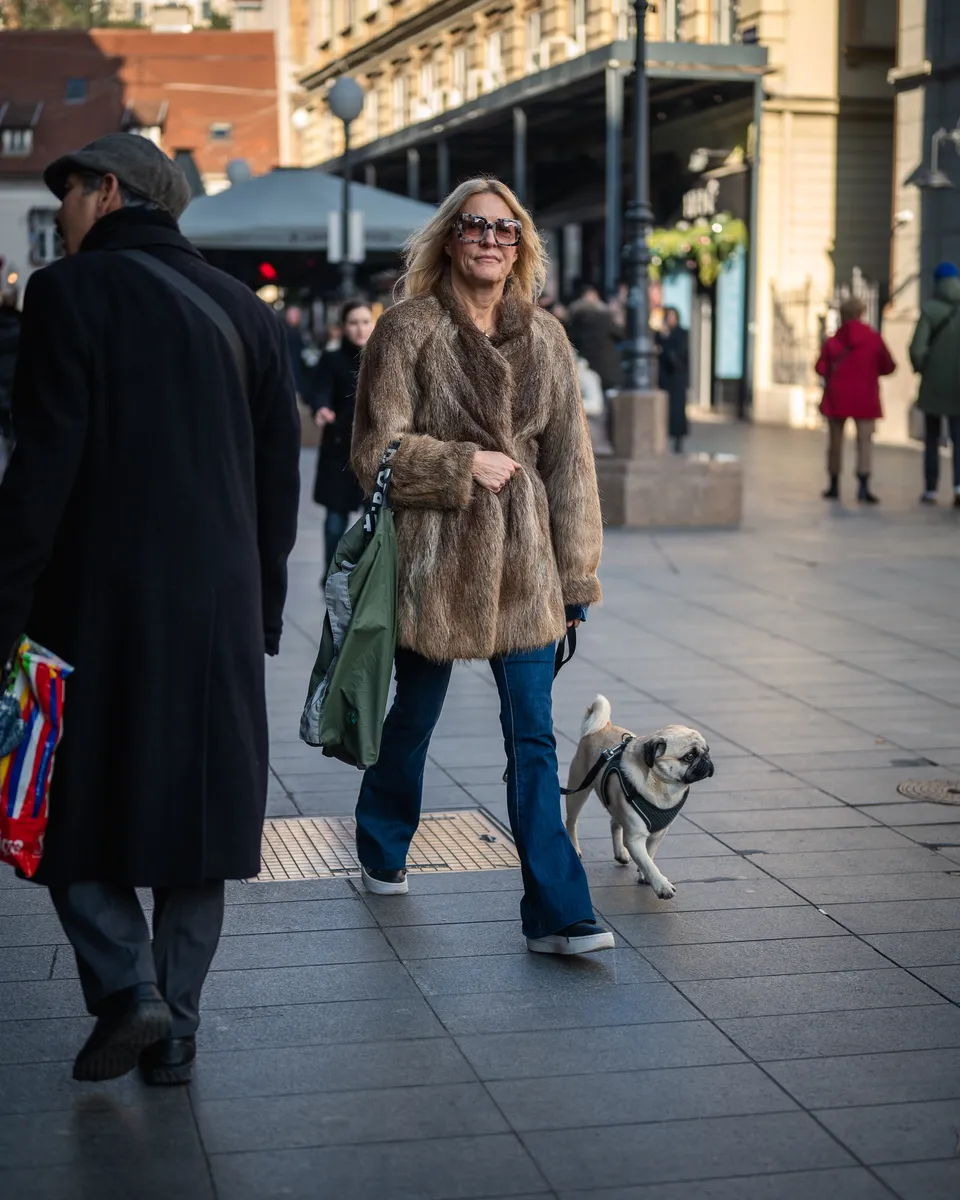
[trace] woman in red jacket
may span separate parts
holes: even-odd
[[[872,439],[876,420],[882,417],[879,390],[879,376],[894,373],[896,366],[880,334],[862,321],[865,307],[860,300],[852,298],[843,302],[840,309],[841,324],[836,334],[824,343],[815,371],[824,379],[824,393],[820,408],[829,425],[828,464],[830,486],[823,494],[825,499],[839,499],[839,478],[841,473],[844,429],[847,419],[854,419],[857,429],[857,472],[859,483],[858,499],[860,503],[875,504],[879,501],[869,488],[872,453]]]

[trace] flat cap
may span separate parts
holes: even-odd
[[[192,198],[190,186],[183,171],[151,141],[139,135],[124,133],[113,133],[101,137],[79,150],[60,157],[46,168],[43,175],[46,186],[61,200],[64,196],[68,176],[73,173],[113,174],[126,189],[160,206],[178,220]]]

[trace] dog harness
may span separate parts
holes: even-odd
[[[609,812],[610,805],[607,796],[608,780],[613,773],[617,776],[627,801],[643,820],[651,834],[665,830],[671,824],[685,804],[689,793],[689,786],[685,791],[679,803],[668,809],[659,808],[646,800],[624,774],[621,763],[626,746],[634,739],[634,735],[627,734],[621,742],[601,753],[597,761],[579,787],[571,789],[561,788],[562,795],[571,795],[587,790],[600,775],[600,797]]]

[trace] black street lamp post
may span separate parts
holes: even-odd
[[[647,79],[645,69],[645,17],[650,5],[647,0],[633,0],[636,28],[635,50],[633,151],[634,173],[633,195],[625,214],[626,239],[623,250],[624,274],[629,291],[626,306],[626,334],[623,351],[625,391],[649,391],[654,385],[654,346],[649,323],[649,271],[651,259],[648,236],[653,224],[653,214],[649,198],[649,139]]]
[[[364,101],[364,92],[358,83],[348,76],[342,76],[336,81],[328,94],[328,102],[331,112],[342,121],[344,130],[343,177],[344,182],[341,224],[341,294],[347,300],[353,295],[355,280],[355,266],[350,257],[350,191],[351,173],[350,150],[350,125],[362,112]]]

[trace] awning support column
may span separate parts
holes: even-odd
[[[527,117],[524,109],[520,107],[514,107],[512,111],[514,140],[513,145],[513,189],[522,203],[526,203],[527,147]]]
[[[606,124],[605,189],[605,204],[606,210],[605,233],[604,280],[606,293],[609,298],[616,292],[620,272],[621,242],[622,146],[624,98],[623,76],[619,64],[606,66],[605,77]]]
[[[410,147],[407,151],[407,190],[409,198],[420,200],[420,154],[418,149]]]

